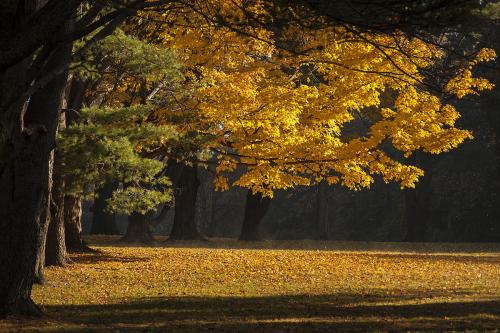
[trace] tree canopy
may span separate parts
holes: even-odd
[[[157,101],[154,118],[156,123],[175,124],[180,132],[197,132],[195,149],[208,151],[217,156],[217,187],[224,189],[228,186],[225,175],[235,170],[237,165],[244,165],[247,171],[234,184],[271,195],[274,189],[313,184],[325,179],[331,184],[340,183],[352,189],[371,186],[373,175],[380,174],[385,181],[397,181],[404,187],[412,187],[424,171],[404,160],[418,149],[433,154],[451,150],[472,135],[469,131],[454,126],[459,116],[452,101],[493,87],[486,79],[473,76],[473,68],[476,64],[494,59],[496,53],[491,49],[477,49],[459,60],[446,52],[446,42],[433,43],[409,36],[399,29],[387,33],[368,32],[346,25],[318,27],[311,29],[291,24],[277,28],[259,24],[246,26],[243,32],[226,23],[217,24],[220,15],[237,23],[247,19],[247,12],[268,16],[264,2],[257,2],[242,9],[233,3],[213,1],[209,12],[181,11],[172,17],[146,12],[123,29],[129,33],[145,35],[149,42],[172,51],[179,57],[183,74],[182,93],[170,95],[169,103]],[[371,120],[362,131],[351,131],[349,126],[367,117]],[[158,148],[158,154],[171,155],[171,147]],[[388,144],[402,154],[388,153]],[[439,38],[445,40],[454,36],[443,33]],[[209,161],[190,157],[200,163]]]

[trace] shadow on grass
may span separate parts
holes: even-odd
[[[462,302],[458,303],[440,303],[418,304],[418,300],[395,297],[368,296],[362,299],[349,295],[309,296],[299,296],[241,297],[216,297],[212,298],[178,297],[131,300],[121,304],[95,305],[49,306],[44,308],[51,319],[57,320],[57,324],[49,328],[40,327],[32,331],[69,332],[238,332],[298,332],[304,333],[321,332],[363,332],[380,331],[385,332],[430,331],[460,331],[475,330],[481,332],[489,330],[493,331],[500,326],[500,300]]]

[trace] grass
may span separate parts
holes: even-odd
[[[162,243],[155,247],[118,247],[114,238],[97,237],[90,240],[101,253],[72,256],[73,263],[64,267],[48,268],[46,273],[49,284],[34,287],[33,296],[47,314],[46,318],[24,321],[13,319],[0,321],[0,332],[260,332],[406,332],[435,331],[500,332],[500,244],[411,244],[343,242],[281,242],[241,243],[226,240],[192,243]]]

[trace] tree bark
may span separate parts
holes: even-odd
[[[44,210],[42,219],[43,223],[41,226],[40,234],[38,236],[39,245],[37,249],[35,271],[34,283],[42,285],[46,284],[46,279],[44,273],[46,254],[46,243],[49,225],[51,216],[50,208],[50,204],[51,203],[47,202],[47,206]],[[48,187],[52,187],[51,183]],[[51,180],[48,181],[51,182]]]
[[[122,242],[133,243],[141,243],[149,245],[154,243],[154,239],[149,219],[150,215],[148,214],[132,213],[128,218],[128,225],[126,233],[121,240]]]
[[[198,187],[199,187],[200,183],[197,176],[197,166],[192,166],[184,165],[182,168],[178,183],[179,192],[175,196],[175,203],[174,207],[175,211],[173,227],[170,235],[169,240],[197,240],[204,239],[198,232],[195,219],[195,211]]]
[[[248,190],[246,198],[246,202],[243,225],[241,233],[239,240],[244,241],[257,241],[261,240],[260,236],[259,229],[261,222],[268,210],[271,202],[271,200],[269,197],[265,197],[260,193],[253,194],[251,190]]]
[[[66,195],[64,199],[64,216],[65,238],[65,242],[67,251],[71,253],[83,253],[92,251],[86,244],[83,239],[81,234],[82,228],[81,222],[82,212],[82,198]]]
[[[65,239],[66,247],[67,251],[74,253],[81,253],[93,251],[84,243],[81,235],[82,227],[81,223],[82,213],[82,198],[71,195],[66,195],[64,198],[64,217]],[[68,103],[65,116],[66,120],[66,125],[70,126],[78,122],[79,116],[78,112],[80,111],[84,103],[85,93],[89,84],[87,81],[83,81],[74,77],[72,80],[68,98]],[[70,188],[73,181],[70,177],[65,177],[65,182]]]
[[[57,170],[57,165],[53,174],[53,184],[50,203],[50,221],[47,236],[45,257],[45,266],[63,266],[67,261],[67,257],[65,240],[64,205],[64,180],[62,175]]]
[[[9,314],[28,315],[39,315],[41,312],[31,299],[31,291],[35,276],[38,249],[42,246],[46,222],[46,213],[50,198],[53,151],[55,143],[58,122],[64,90],[67,79],[67,70],[56,76],[32,96],[25,112],[21,112],[15,123],[15,129],[10,132],[8,138],[3,142],[4,146],[10,147],[10,154],[0,167],[0,187],[2,191],[0,198],[0,264],[2,268],[0,275],[0,316]],[[43,70],[48,71],[55,67],[60,67],[62,63],[69,64],[72,44],[62,44],[51,54]],[[0,74],[3,81],[6,77],[5,72]]]
[[[67,255],[65,241],[64,214],[64,201],[65,181],[64,176],[62,173],[60,161],[61,156],[59,151],[54,151],[54,160],[52,180],[53,180],[50,204],[50,219],[47,236],[45,266],[63,266],[67,261]],[[66,113],[61,111],[59,119],[59,126],[58,131],[66,128]],[[63,101],[62,107],[66,110],[67,104],[67,93]],[[66,88],[69,87],[67,83]]]
[[[6,29],[0,33],[0,47],[3,51],[0,54],[0,71],[7,69],[33,54],[43,45],[56,45],[62,41],[65,35],[62,31],[64,30],[67,23],[74,15],[82,0],[68,0],[64,1],[54,0],[34,0],[24,1],[18,1],[18,11],[31,9],[29,17],[25,17],[22,25],[12,24],[12,29]]]
[[[116,183],[109,183],[97,191],[97,197],[94,202],[93,209],[93,216],[92,221],[91,234],[115,235],[119,233],[116,222],[115,214],[107,212],[106,209],[107,205],[106,200],[110,198],[118,186]]]
[[[80,111],[84,104],[85,94],[89,85],[89,81],[83,81],[77,78],[73,78],[70,89],[68,99],[68,103],[66,113],[66,125],[69,126],[77,123],[80,117],[78,112]]]

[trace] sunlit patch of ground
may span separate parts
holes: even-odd
[[[403,331],[497,331],[500,327],[500,245],[486,244],[477,245],[368,243],[348,242],[282,242],[242,243],[226,241],[160,243],[155,247],[118,247],[112,238],[92,238],[100,253],[71,256],[74,263],[62,268],[49,268],[46,273],[49,284],[35,287],[33,294],[37,303],[42,304],[47,315],[45,319],[28,321],[0,321],[0,332],[204,332],[297,332]]]

